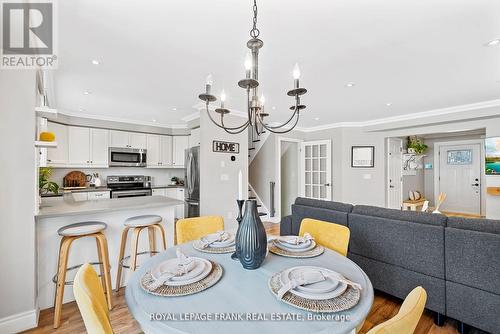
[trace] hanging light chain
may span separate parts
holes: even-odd
[[[254,14],[253,19],[253,27],[251,31],[250,32],[250,36],[255,39],[256,38],[260,35],[260,32],[258,28],[257,27],[257,14],[258,12],[256,0],[254,0],[253,10]]]

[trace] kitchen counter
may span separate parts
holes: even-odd
[[[176,199],[160,196],[133,197],[129,198],[122,198],[82,201],[74,201],[71,197],[63,196],[64,197],[47,198],[43,198],[38,214],[35,217],[39,220],[40,218],[59,217],[84,214],[90,214],[123,210],[137,209],[141,209],[182,205],[182,201]]]
[[[61,197],[43,198],[41,207],[37,215],[35,224],[37,247],[37,272],[38,304],[41,309],[53,307],[55,286],[52,281],[58,262],[59,246],[62,239],[57,230],[62,227],[73,223],[91,221],[102,221],[108,226],[103,232],[107,238],[109,256],[111,261],[111,276],[116,278],[121,238],[125,220],[133,216],[148,215],[157,215],[162,217],[162,224],[166,231],[167,247],[171,247],[174,243],[174,232],[175,212],[178,206],[183,206],[183,201],[163,196],[151,196],[79,201],[75,202],[71,193]],[[94,238],[85,237],[72,244],[67,267],[71,267],[86,262],[94,262],[98,260],[96,252],[96,243]],[[148,230],[144,229],[139,235],[139,252],[149,251],[150,243]],[[74,300],[72,289],[66,287],[64,295],[64,303]],[[126,285],[131,270],[124,270],[122,285]],[[148,253],[138,257],[138,266],[149,258]],[[162,251],[159,233],[156,233],[156,249]],[[131,237],[132,232],[130,230],[127,251],[130,247]],[[113,289],[117,280],[113,279]]]
[[[182,188],[186,187],[183,185],[152,185],[151,187],[152,189],[156,189],[173,188]]]

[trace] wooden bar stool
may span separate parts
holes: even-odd
[[[122,233],[118,263],[118,267],[116,287],[116,291],[119,291],[121,284],[122,268],[127,268],[133,271],[135,271],[137,267],[137,255],[149,254],[152,256],[157,253],[156,248],[156,239],[155,230],[158,230],[161,236],[164,250],[166,250],[166,233],[164,227],[161,225],[162,217],[157,215],[143,215],[141,216],[136,216],[128,218],[124,223],[125,228]],[[140,232],[145,229],[148,229],[149,241],[149,251],[138,252],[138,243]],[[130,229],[133,229],[133,233],[131,243],[131,248],[129,256],[124,257],[128,233]],[[130,258],[130,265],[125,265],[124,261]]]
[[[111,297],[112,293],[110,271],[110,267],[107,240],[103,232],[108,226],[102,222],[93,221],[89,222],[82,222],[68,225],[59,229],[58,233],[62,238],[60,245],[58,266],[57,273],[52,280],[56,285],[54,320],[54,328],[58,328],[60,324],[65,285],[72,285],[73,281],[66,281],[66,277],[67,271],[76,270],[84,264],[77,265],[67,268],[69,253],[72,242],[75,240],[86,237],[92,237],[96,239],[97,250],[99,261],[91,264],[100,266],[101,280],[106,296],[107,304],[110,311],[112,308],[112,302]]]

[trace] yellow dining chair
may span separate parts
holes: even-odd
[[[106,301],[104,292],[99,278],[92,266],[87,263],[78,269],[74,280],[73,289],[75,298],[86,328],[87,333],[98,334],[113,334],[113,332],[110,321],[108,307]]]
[[[181,219],[176,222],[176,240],[177,244],[180,244],[199,239],[204,236],[219,231],[224,230],[224,222],[223,217],[219,216],[201,216],[203,217],[189,218]]]
[[[371,329],[367,334],[413,334],[425,307],[427,296],[425,289],[420,286],[418,286],[410,292],[404,301],[398,313],[391,319]]]
[[[302,236],[307,232],[312,236],[317,243],[330,249],[335,251],[346,257],[349,243],[350,233],[349,227],[333,223],[307,218],[302,220],[300,227],[299,235]]]

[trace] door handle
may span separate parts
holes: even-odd
[[[472,186],[479,186],[479,183],[474,183],[476,184],[472,184]]]
[[[325,185],[324,183],[324,186],[329,187],[330,185],[330,183],[326,183]]]
[[[388,186],[391,188],[395,188],[396,187],[392,185]]]

